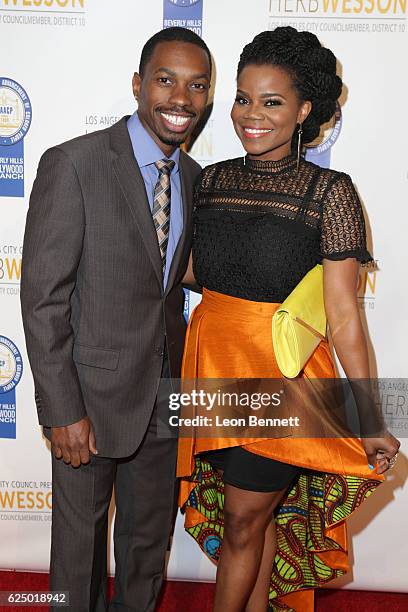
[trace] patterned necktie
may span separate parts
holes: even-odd
[[[157,234],[162,261],[163,275],[164,275],[166,264],[166,256],[170,222],[170,207],[171,197],[170,174],[175,164],[173,160],[164,159],[156,161],[155,164],[159,172],[158,179],[154,191],[152,215]]]

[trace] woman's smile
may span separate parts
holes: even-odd
[[[243,134],[243,136],[247,138],[259,138],[268,134],[273,131],[271,130],[273,129],[268,129],[253,127],[245,126],[242,128]]]

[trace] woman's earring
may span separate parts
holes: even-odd
[[[301,154],[301,150],[302,142],[301,144],[303,131],[302,126],[302,124],[301,123],[299,124],[298,133],[297,153],[297,172],[299,171],[300,159]]]

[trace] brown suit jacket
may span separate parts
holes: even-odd
[[[172,376],[179,377],[185,330],[181,281],[187,265],[192,236],[192,186],[201,168],[189,156],[181,151],[180,166],[184,221],[184,229],[173,259],[167,286],[163,292],[160,251],[142,176],[135,160],[124,117],[112,127],[80,137],[50,149],[42,156],[31,196],[24,239],[21,290],[22,313],[28,352],[34,378],[39,422],[46,427],[67,425],[89,416],[94,425],[99,455],[113,457],[126,457],[136,450],[145,434],[155,401],[166,342]]]

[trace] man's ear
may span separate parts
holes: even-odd
[[[135,72],[132,79],[132,86],[134,97],[138,100],[140,92],[141,84],[141,77],[139,73]]]

